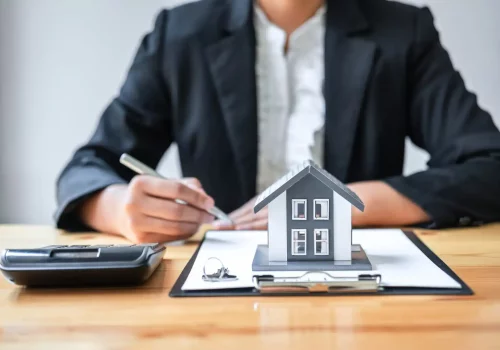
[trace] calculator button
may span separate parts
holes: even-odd
[[[67,248],[86,248],[90,246],[88,245],[72,245]]]

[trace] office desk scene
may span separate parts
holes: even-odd
[[[489,225],[484,227],[438,231],[428,230],[416,230],[418,237],[475,290],[473,296],[426,295],[408,296],[251,297],[207,298],[170,298],[169,293],[179,275],[197,247],[197,242],[168,246],[163,262],[147,284],[132,288],[70,289],[20,289],[4,280],[0,280],[1,348],[64,348],[69,347],[90,349],[141,348],[197,348],[216,349],[236,346],[243,349],[266,348],[282,348],[299,349],[324,346],[328,348],[375,349],[395,348],[416,349],[426,348],[481,349],[496,349],[500,340],[499,328],[500,278],[499,225]],[[69,234],[42,226],[13,226],[5,225],[0,228],[0,248],[35,247],[52,244],[71,245],[106,244],[126,244],[125,240],[116,237],[91,233]]]
[[[497,0],[458,1],[422,0],[231,0],[63,1],[0,0],[0,349],[308,349],[500,349],[500,81],[498,40],[500,4]]]

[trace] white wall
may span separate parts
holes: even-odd
[[[76,147],[88,139],[105,107],[116,94],[143,34],[152,27],[158,9],[187,1],[167,0],[0,0],[0,223],[52,223],[52,215],[55,209],[55,179]],[[170,170],[174,175],[179,171],[175,159],[169,162],[174,165]]]
[[[180,0],[0,0],[0,223],[34,223],[51,224],[55,205],[55,179],[75,148],[89,137],[101,112],[118,90],[141,37],[151,27],[154,16],[162,6],[170,6],[186,1]],[[451,51],[453,60],[464,76],[468,86],[479,94],[479,103],[493,113],[500,126],[500,100],[497,96],[500,89],[500,25],[496,17],[500,12],[500,0],[412,0],[419,5],[429,3],[435,15],[445,45]],[[426,158],[424,153],[411,147],[405,172],[423,168]],[[177,160],[174,152],[162,161],[161,171],[170,175],[179,175]]]

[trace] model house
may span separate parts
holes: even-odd
[[[311,161],[307,161],[284,176],[266,190],[257,198],[254,209],[255,213],[268,206],[268,246],[259,246],[254,265],[288,265],[296,267],[318,266],[323,269],[329,265],[342,266],[351,265],[354,251],[359,253],[360,248],[352,247],[351,211],[353,206],[359,210],[364,211],[364,204],[355,193],[329,173]],[[267,268],[256,266],[258,270]],[[365,256],[363,262],[367,262]]]

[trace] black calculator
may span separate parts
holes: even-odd
[[[102,286],[125,285],[136,285],[145,282],[152,274],[162,261],[166,248],[161,244],[96,245],[52,245],[34,249],[7,249],[2,251],[0,258],[0,268],[5,277],[15,284],[29,287]]]

